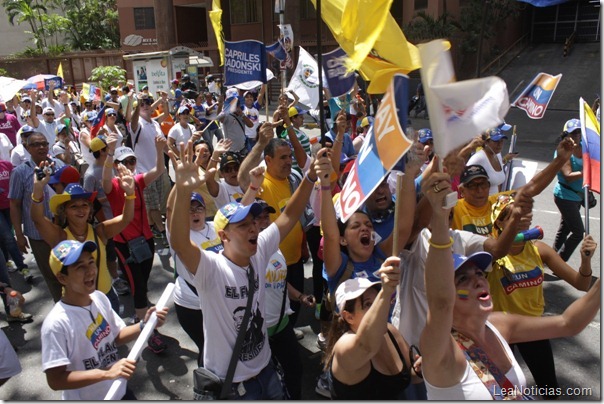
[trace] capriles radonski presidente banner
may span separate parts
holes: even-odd
[[[225,72],[225,86],[233,86],[238,84],[256,80],[266,84],[266,54],[265,45],[259,41],[249,40],[244,41],[239,41],[235,42],[225,41],[225,60],[224,64]]]
[[[375,117],[374,123],[367,135],[341,192],[339,201],[342,214],[341,218],[345,223],[351,216],[365,201],[383,180],[391,169],[410,148],[413,142],[405,136],[404,128],[407,122],[408,77],[402,74],[398,74],[393,77]]]

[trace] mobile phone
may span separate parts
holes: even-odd
[[[450,209],[456,206],[458,199],[458,197],[457,192],[452,192],[448,194],[447,194],[444,201],[443,202],[443,209]]]

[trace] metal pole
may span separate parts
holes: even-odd
[[[320,136],[320,141],[321,145],[325,146],[326,137],[325,134],[325,120],[323,104],[323,90],[322,67],[322,32],[321,4],[321,0],[316,0],[316,10],[317,32],[317,58],[319,85],[319,102],[318,106],[319,110],[320,126],[321,133]]]

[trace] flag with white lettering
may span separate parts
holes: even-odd
[[[347,57],[347,55],[342,48],[338,48],[331,52],[324,54],[322,60],[324,73],[331,96],[336,97],[347,94],[353,87],[355,83],[355,74],[346,72],[347,69],[345,65]]]
[[[561,79],[562,73],[555,76],[542,72],[537,74],[535,78],[531,82],[516,99],[511,105],[525,111],[528,117],[532,119],[539,119],[543,118],[544,114],[551,99]]]
[[[266,84],[266,56],[265,45],[261,42],[253,40],[237,41],[238,42],[225,41],[225,61],[224,65],[225,69],[225,86],[233,86],[238,84],[256,80]]]
[[[266,51],[274,57],[280,61],[285,61],[287,57],[287,55],[281,40],[279,40],[274,43],[273,44],[266,47]]]
[[[509,108],[509,103],[506,83],[500,78],[493,76],[456,82],[450,51],[450,42],[442,40],[435,40],[428,43],[418,45],[422,64],[421,71],[422,83],[426,99],[434,141],[434,152],[444,158],[448,153],[456,148],[465,144],[484,131],[501,124]]]
[[[371,126],[347,179],[342,189],[339,200],[342,221],[347,221],[350,217],[365,201],[386,177],[389,172],[414,143],[406,136],[404,129],[407,122],[408,76],[401,74],[395,74],[383,98],[375,118],[374,122]]]

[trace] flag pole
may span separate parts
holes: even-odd
[[[590,187],[586,186],[582,189],[584,189],[584,198],[585,218],[585,234],[588,235],[590,234],[589,225],[589,188]]]
[[[287,65],[286,67],[287,55],[287,50],[284,48],[286,55],[286,61],[280,62],[281,78],[281,90],[282,94],[287,85],[286,74]],[[285,0],[279,0],[279,22],[282,28],[285,23],[284,12],[285,4]]]
[[[400,252],[398,249],[399,237],[397,229],[398,229],[399,215],[399,206],[402,195],[402,183],[403,175],[401,172],[397,172],[396,183],[396,197],[395,204],[393,232],[392,256],[398,257]]]
[[[510,190],[511,186],[512,173],[511,173],[513,162],[512,160],[508,161],[505,166],[506,167],[505,174],[504,191]],[[512,137],[509,148],[509,154],[515,153],[515,150],[517,138],[516,125],[513,125],[513,132]]]
[[[322,57],[322,30],[321,26],[322,22],[321,13],[321,0],[316,0],[316,10],[317,32],[317,63],[318,67],[319,91],[319,102],[318,106],[319,110],[320,130],[320,142],[322,146],[325,146],[326,137],[325,134],[325,117],[323,105],[323,92]]]

